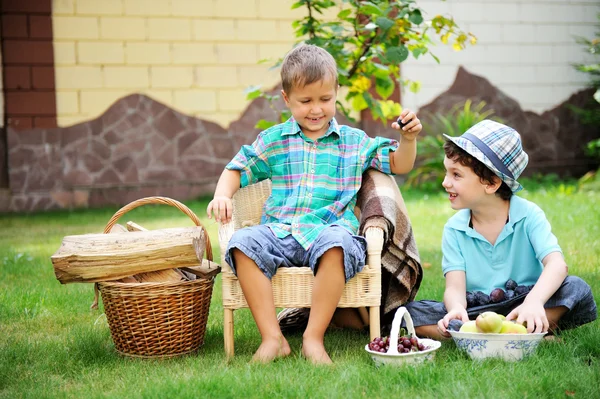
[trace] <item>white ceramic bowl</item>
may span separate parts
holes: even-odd
[[[400,307],[396,312],[392,324],[392,328],[390,334],[390,342],[388,351],[384,353],[377,352],[370,350],[368,343],[365,347],[366,352],[369,354],[377,366],[385,365],[400,366],[408,364],[415,365],[434,359],[435,351],[441,347],[441,342],[430,339],[420,338],[416,336],[412,320],[406,308]],[[401,321],[403,317],[406,322],[408,333],[417,338],[419,343],[423,344],[427,349],[423,351],[404,353],[398,353],[397,348]]]
[[[514,334],[469,333],[465,332],[449,331],[458,347],[466,351],[471,358],[477,360],[489,358],[501,358],[508,361],[515,361],[520,360],[534,352],[546,333]]]

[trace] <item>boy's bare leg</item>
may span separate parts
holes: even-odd
[[[304,356],[314,364],[331,364],[332,362],[324,347],[324,335],[338,304],[344,289],[345,282],[345,278],[343,258],[343,253],[342,249],[338,247],[334,247],[324,253],[320,259],[314,282],[311,309],[307,327],[303,335],[303,343],[302,352]]]
[[[545,309],[547,318],[549,323],[549,334],[545,338],[549,340],[556,339],[553,335],[558,328],[558,324],[560,320],[568,310],[568,308],[564,306],[557,306],[559,307],[549,308]]]
[[[282,333],[278,324],[273,297],[271,281],[265,276],[253,260],[237,249],[233,249],[233,256],[235,261],[238,278],[245,297],[261,335],[262,342],[253,357],[253,361],[265,363],[275,360],[276,358],[288,356],[291,352],[289,345]]]

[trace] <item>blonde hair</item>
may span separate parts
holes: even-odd
[[[314,45],[305,44],[301,44],[289,52],[284,58],[281,69],[281,76],[283,91],[290,95],[293,87],[302,87],[329,78],[334,79],[336,90],[338,85],[338,79],[337,66],[333,57],[324,49]]]

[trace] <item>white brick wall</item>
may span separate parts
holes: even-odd
[[[519,102],[524,109],[540,113],[561,103],[588,83],[587,76],[573,69],[572,64],[586,61],[587,57],[580,45],[575,42],[574,36],[581,36],[591,39],[598,30],[596,16],[600,11],[600,1],[596,0],[506,0],[449,0],[445,2],[434,0],[417,0],[418,4],[427,11],[426,18],[430,18],[437,14],[450,14],[460,27],[478,36],[478,43],[460,52],[454,52],[450,47],[439,44],[431,48],[441,61],[439,65],[430,58],[416,60],[411,57],[402,65],[403,77],[421,81],[423,89],[417,95],[407,91],[403,93],[403,105],[416,109],[430,102],[452,84],[458,67],[462,65],[470,72],[487,78],[497,87]]]
[[[53,18],[58,124],[63,126],[97,117],[120,97],[132,93],[144,93],[183,112],[215,121],[225,126],[237,119],[248,104],[243,91],[249,86],[261,84],[265,89],[274,86],[279,80],[279,72],[268,68],[296,42],[291,23],[305,14],[303,9],[291,10],[292,0],[53,0]],[[258,60],[273,59],[270,63],[259,64]]]
[[[243,91],[249,86],[259,84],[268,89],[279,81],[279,70],[270,70],[270,66],[296,42],[291,23],[305,15],[303,7],[291,11],[292,0],[53,0],[54,50],[55,54],[58,122],[61,126],[97,117],[119,97],[135,92],[144,93],[183,112],[209,119],[226,126],[240,115],[247,105]],[[403,105],[417,109],[447,89],[453,81],[459,64],[465,66],[470,72],[488,77],[494,84],[521,103],[524,108],[539,112],[553,107],[586,84],[586,76],[574,70],[570,64],[584,60],[585,55],[572,36],[592,37],[596,29],[596,15],[600,10],[600,0],[446,0],[417,0],[428,20],[439,13],[453,16],[460,26],[478,36],[480,42],[460,53],[440,44],[431,49],[441,58],[441,64],[426,56],[418,60],[410,59],[402,65],[403,76],[422,81],[422,90],[417,94],[403,93]],[[326,16],[332,19],[337,12],[337,8]],[[262,59],[271,59],[268,63],[257,64]]]

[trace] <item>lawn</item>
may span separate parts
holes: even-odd
[[[600,397],[600,321],[563,333],[561,342],[543,342],[534,356],[515,364],[494,360],[474,363],[450,341],[444,342],[433,362],[414,368],[376,368],[363,349],[369,338],[367,332],[333,331],[326,336],[326,345],[335,364],[330,367],[314,367],[299,356],[301,334],[289,335],[293,356],[268,365],[256,365],[248,363],[259,342],[258,333],[248,310],[236,311],[236,357],[229,363],[224,357],[220,279],[216,279],[204,345],[195,355],[163,360],[146,360],[123,357],[116,353],[102,309],[89,310],[94,296],[92,284],[60,284],[55,278],[50,257],[59,247],[64,236],[99,232],[117,209],[108,209],[0,216],[0,398],[84,397],[153,398],[178,397],[324,397],[389,397],[422,398],[453,397],[535,397],[552,398],[577,397],[583,398]],[[579,192],[573,185],[556,182],[527,182],[523,196],[537,203],[545,210],[562,247],[571,273],[582,277],[591,285],[596,299],[600,298],[600,207],[600,192]],[[452,212],[442,192],[428,192],[405,189],[404,194],[424,267],[424,280],[416,299],[441,299],[444,283],[440,267],[441,257],[440,246],[442,227]],[[147,206],[129,212],[122,221],[133,220],[149,228],[181,227],[191,225],[190,219],[174,208],[163,206]],[[208,199],[186,202],[208,228],[217,261],[219,257],[216,223],[206,220],[205,210]]]

